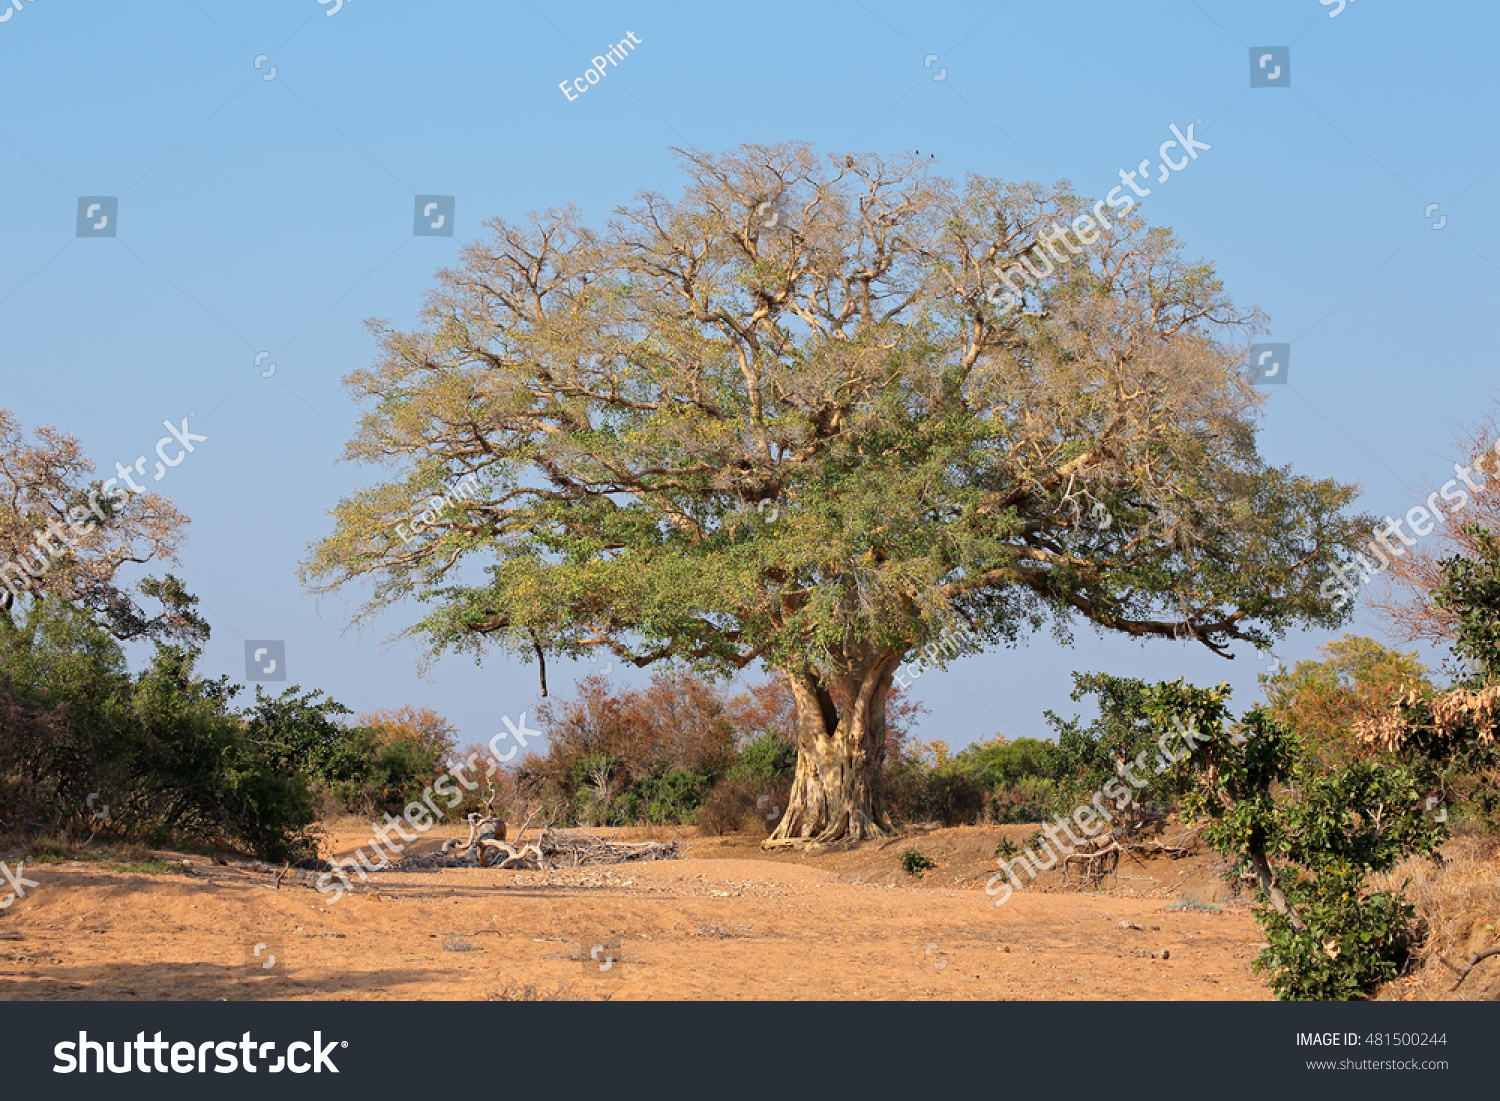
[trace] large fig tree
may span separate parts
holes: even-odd
[[[1233,639],[1268,642],[1294,621],[1334,627],[1343,617],[1317,594],[1331,557],[1353,547],[1356,522],[1342,514],[1354,489],[1267,466],[1254,449],[1256,394],[1240,365],[1257,315],[1233,307],[1210,267],[1182,260],[1171,234],[1059,189],[943,179],[915,158],[818,157],[805,145],[680,154],[687,182],[677,198],[647,192],[597,229],[569,206],[513,223],[499,219],[438,279],[415,328],[374,324],[380,356],[345,381],[367,410],[348,455],[394,468],[396,475],[339,503],[334,532],[312,549],[304,576],[321,591],[361,578],[373,581],[362,616],[415,596],[433,609],[410,627],[438,651],[503,647],[522,655],[603,653],[638,666],[672,660],[727,674],[761,661],[786,679],[796,699],[799,757],[792,798],[769,844],[879,836],[891,829],[880,784],[887,694],[901,664],[922,648],[941,655],[1011,642],[1050,619],[1063,635],[1076,620],[1141,638],[1193,640],[1223,654]]]

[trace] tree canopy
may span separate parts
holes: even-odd
[[[311,550],[304,576],[324,592],[356,578],[374,582],[364,615],[414,596],[433,607],[410,628],[441,649],[580,655],[600,647],[639,667],[672,658],[714,673],[762,662],[786,676],[797,702],[800,771],[779,839],[877,835],[888,825],[878,787],[886,694],[900,662],[960,623],[973,647],[1012,642],[1050,621],[1063,638],[1076,621],[1129,635],[1194,640],[1224,655],[1235,639],[1266,643],[1294,623],[1336,627],[1346,616],[1318,594],[1332,560],[1350,552],[1361,523],[1343,514],[1354,488],[1265,464],[1255,447],[1256,394],[1241,364],[1260,315],[1234,306],[1210,266],[1185,260],[1172,234],[1054,187],[941,177],[916,157],[819,158],[805,144],[680,153],[687,183],[677,198],[646,192],[596,229],[572,206],[489,224],[455,269],[442,271],[414,328],[375,323],[378,359],[345,381],[366,409],[348,457],[395,467],[394,476],[339,502],[333,532]],[[1058,261],[1021,302],[992,299],[997,273],[1044,246]],[[425,512],[419,503],[466,478],[478,488]],[[1059,221],[1072,226],[1084,248],[1059,235]]]

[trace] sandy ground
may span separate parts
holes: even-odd
[[[201,856],[164,855],[186,872],[141,875],[97,860],[26,864],[25,875],[40,884],[0,915],[0,998],[15,1000],[479,999],[543,995],[590,999],[1212,1000],[1270,998],[1268,987],[1249,967],[1261,939],[1245,905],[1230,900],[1205,856],[1124,867],[1112,894],[1049,893],[1045,879],[997,909],[981,888],[1001,832],[1023,838],[1030,829],[973,828],[938,831],[838,852],[764,854],[748,839],[697,841],[682,860],[542,872],[461,869],[372,875],[373,888],[335,901],[291,880],[273,888],[271,871],[247,861],[220,866]],[[938,864],[917,880],[900,871],[897,856],[911,846],[930,854]],[[349,830],[332,836],[331,853],[349,852],[364,836]],[[1220,907],[1169,908],[1184,893]]]

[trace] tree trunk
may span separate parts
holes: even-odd
[[[1286,917],[1295,931],[1305,931],[1306,925],[1292,907],[1284,892],[1277,883],[1268,858],[1264,852],[1257,851],[1250,854],[1251,866],[1257,877],[1258,883],[1269,899],[1275,909]]]
[[[764,846],[770,847],[887,837],[894,833],[885,805],[882,778],[886,732],[885,703],[900,656],[882,653],[836,679],[844,708],[840,715],[828,681],[813,670],[781,671],[788,677],[796,704],[798,758],[787,810]]]

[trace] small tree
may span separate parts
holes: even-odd
[[[1325,767],[1333,768],[1373,754],[1374,748],[1354,735],[1356,725],[1388,710],[1393,699],[1413,685],[1432,688],[1427,670],[1414,653],[1402,654],[1366,637],[1347,635],[1321,646],[1322,659],[1298,661],[1294,667],[1260,676],[1269,716],[1282,726],[1296,730],[1306,751]]]
[[[1255,965],[1269,974],[1277,996],[1286,999],[1358,999],[1399,972],[1411,948],[1411,908],[1398,892],[1368,891],[1364,883],[1370,872],[1386,871],[1410,854],[1433,854],[1448,832],[1429,809],[1419,774],[1395,757],[1356,760],[1332,769],[1310,759],[1301,738],[1257,707],[1230,727],[1227,688],[1199,689],[1180,682],[1159,684],[1146,692],[1145,712],[1162,731],[1176,722],[1210,736],[1180,767],[1194,782],[1183,802],[1188,817],[1206,820],[1205,840],[1255,875],[1263,903],[1255,911],[1269,941]]]
[[[0,629],[12,627],[49,595],[83,609],[119,640],[146,638],[200,643],[208,639],[208,626],[193,610],[197,602],[174,576],[142,578],[139,593],[161,604],[161,612],[151,616],[137,602],[119,576],[127,567],[154,562],[174,562],[188,519],[156,492],[127,492],[123,486],[105,487],[87,477],[94,468],[76,437],[42,426],[29,441],[10,412],[0,407]]]

